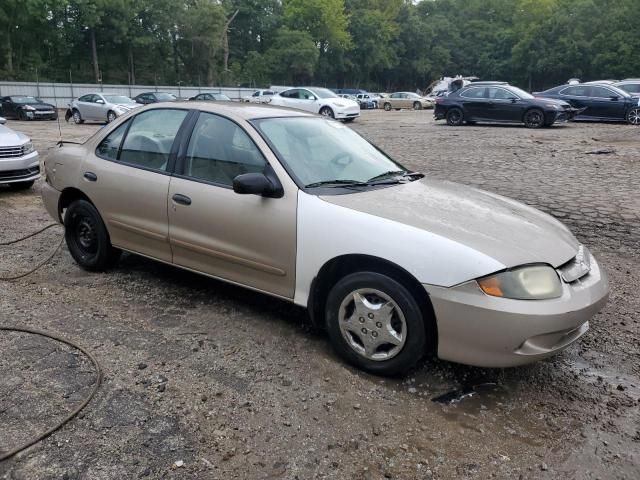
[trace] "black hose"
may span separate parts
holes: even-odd
[[[102,372],[99,364],[95,357],[88,351],[81,346],[61,337],[52,334],[37,330],[26,328],[7,326],[0,326],[0,331],[5,331],[25,333],[39,335],[65,344],[80,351],[91,360],[96,370],[96,378],[93,389],[83,402],[77,407],[58,424],[24,444],[6,453],[0,453],[0,462],[8,459],[14,456],[49,436],[67,423],[77,415],[91,400],[95,395],[102,381]]]
[[[47,258],[25,273],[9,276],[0,276],[0,281],[13,281],[27,276],[38,270],[50,261],[55,255],[61,247],[65,237],[63,235],[55,249]],[[52,223],[30,234],[20,238],[9,241],[0,242],[0,246],[9,246],[21,242],[37,235],[53,227],[61,225],[57,223]]]

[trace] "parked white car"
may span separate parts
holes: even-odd
[[[80,124],[87,120],[92,121],[98,121],[110,123],[120,116],[135,108],[143,106],[127,96],[116,94],[111,94],[98,92],[84,95],[70,103],[65,116],[66,121],[73,117],[74,123]]]
[[[319,114],[325,116],[349,122],[360,116],[360,105],[355,101],[339,97],[336,93],[326,88],[312,87],[305,87],[303,88],[293,88],[282,92],[273,96],[270,104],[277,106],[282,106]]]
[[[252,95],[243,97],[243,102],[256,103],[269,103],[271,99],[276,93],[271,90],[256,90]]]
[[[0,116],[0,184],[6,184],[10,187],[17,190],[26,189],[30,188],[40,175],[40,169],[38,155],[30,138],[21,132],[17,132],[5,126],[6,120]]]

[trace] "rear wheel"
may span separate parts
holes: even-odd
[[[386,111],[390,111],[391,109],[391,104],[389,103],[384,103],[384,110]]]
[[[459,126],[463,124],[464,118],[463,111],[459,108],[455,107],[448,110],[446,116],[446,120],[448,125],[453,126]]]
[[[319,110],[320,115],[327,117],[334,118],[335,118],[333,110],[329,107],[324,107]]]
[[[539,128],[543,127],[545,123],[544,112],[539,109],[535,108],[527,111],[524,116],[523,120],[525,127],[530,128]]]
[[[8,183],[10,189],[15,190],[25,190],[31,188],[34,184],[35,180],[30,181]]]
[[[420,102],[414,102],[413,105],[413,109],[416,110],[421,110],[422,108],[422,106]]]
[[[91,203],[85,200],[76,200],[67,209],[64,220],[66,242],[73,259],[83,268],[90,271],[101,271],[115,265],[122,252],[111,245],[109,235],[98,211]]]
[[[75,124],[80,124],[84,123],[84,121],[81,116],[80,112],[76,109],[77,110],[73,110],[72,117]]]
[[[325,313],[329,336],[335,349],[346,361],[370,373],[382,375],[396,375],[404,373],[422,358],[427,349],[425,325],[421,310],[412,294],[401,284],[385,275],[372,272],[358,272],[342,278],[331,290],[328,296]]]
[[[627,115],[627,121],[629,124],[636,125],[640,125],[640,107],[636,108],[634,108],[629,111]]]

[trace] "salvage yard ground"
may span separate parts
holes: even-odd
[[[67,337],[89,349],[103,366],[105,382],[87,408],[61,430],[19,456],[0,464],[0,479],[113,479],[118,478],[233,479],[381,479],[519,478],[640,479],[640,129],[626,125],[570,124],[534,131],[512,126],[480,126],[451,128],[433,121],[431,112],[367,111],[351,126],[412,169],[512,197],[558,217],[591,249],[611,278],[611,299],[582,341],[556,357],[527,367],[501,370],[477,369],[429,359],[404,379],[380,379],[350,368],[335,356],[325,336],[307,327],[304,311],[272,298],[131,255],[124,255],[117,269],[104,275],[80,271],[65,248],[42,270],[15,283],[0,283],[0,324],[36,328]],[[9,450],[57,423],[89,393],[95,375],[89,361],[82,354],[55,342],[25,334],[0,332],[0,452]],[[0,241],[28,234],[50,222],[39,197],[40,183],[33,190],[17,193],[0,188]],[[57,228],[16,246],[0,247],[0,275],[25,271],[56,248],[61,229]],[[44,158],[60,136],[56,122],[30,123],[11,121],[7,125],[30,135]],[[431,398],[468,386],[487,383],[476,395],[453,404],[434,403]],[[63,138],[74,140],[85,138],[101,126],[62,123]]]

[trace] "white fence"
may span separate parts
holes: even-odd
[[[255,89],[245,88],[211,87],[161,86],[137,85],[112,85],[90,84],[53,83],[33,82],[22,82],[0,81],[0,96],[25,95],[37,97],[60,108],[66,108],[69,102],[87,93],[102,92],[113,94],[121,94],[133,97],[141,93],[152,91],[159,91],[172,93],[181,98],[188,98],[202,92],[223,93],[235,101],[253,93]]]

